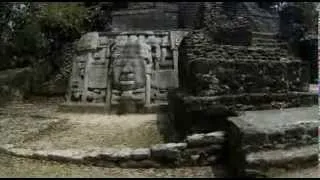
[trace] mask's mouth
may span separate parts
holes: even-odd
[[[119,80],[122,81],[134,81],[135,74],[133,73],[122,73],[120,76]]]
[[[122,92],[123,91],[135,89],[136,83],[136,81],[135,80],[126,78],[127,79],[120,79],[119,83],[121,87]]]
[[[134,78],[134,73],[124,73],[120,75],[119,82],[121,86],[133,86],[135,83],[136,82]]]
[[[122,86],[128,86],[136,84],[135,83],[135,81],[123,80],[119,82]]]

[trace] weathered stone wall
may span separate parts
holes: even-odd
[[[33,158],[77,163],[108,167],[114,167],[119,166],[125,168],[150,168],[171,167],[173,168],[187,166],[202,166],[213,165],[219,163],[223,160],[223,156],[225,140],[225,136],[224,132],[211,132],[213,133],[201,134],[195,134],[186,138],[185,142],[179,143],[158,144],[148,148],[132,149],[128,148],[118,149],[111,148],[105,149],[77,150],[73,149],[57,150],[40,150],[22,149],[10,146],[11,145],[0,147],[0,151],[12,154],[18,156]]]
[[[251,32],[251,25],[247,16],[236,15],[239,9],[238,3],[211,2],[206,2],[202,4],[203,8],[199,9],[199,15],[198,19],[199,23],[199,28],[205,29],[208,33],[208,35],[212,37],[214,42],[219,44],[242,45],[249,45],[251,37],[250,30]]]
[[[306,65],[300,60],[288,55],[286,50],[278,47],[274,48],[267,48],[247,46],[236,46],[215,44],[214,40],[203,30],[197,30],[190,33],[183,40],[179,48],[179,89],[170,92],[168,97],[169,101],[169,110],[174,128],[181,139],[189,134],[196,132],[203,132],[215,130],[225,130],[227,117],[237,115],[237,111],[250,110],[274,109],[314,105],[318,102],[315,94],[308,93],[308,75]]]
[[[245,2],[241,3],[238,3],[237,8],[238,12],[238,16],[243,16],[247,17],[250,23],[251,27],[253,31],[262,32],[270,32],[277,33],[279,30],[279,17],[276,12],[272,12],[271,10],[267,10],[259,7],[258,3],[254,2]]]
[[[181,86],[188,92],[194,95],[205,96],[209,96],[225,94],[256,93],[282,93],[290,91],[299,91],[303,92],[308,90],[308,73],[306,70],[306,65],[298,59],[295,59],[287,54],[286,50],[275,48],[260,48],[256,47],[220,45],[214,44],[203,31],[195,31],[184,38],[179,49],[180,64],[179,67]]]
[[[138,5],[133,3],[129,4],[131,8],[119,10],[112,13],[112,27],[114,31],[140,30],[161,30],[178,29],[178,13],[179,13],[177,4],[173,3],[164,3],[158,2],[153,5],[149,3],[139,3]]]
[[[169,29],[184,28],[193,29],[197,18],[196,16],[199,10],[200,2],[145,2],[128,2],[128,9],[123,9],[115,13],[114,12],[113,24],[116,29],[124,29],[136,28],[143,29],[148,28],[149,30],[162,29]],[[160,10],[156,12],[150,12],[154,9]],[[165,16],[171,16],[170,18]]]
[[[213,39],[214,42],[219,44],[242,45],[250,45],[250,43],[252,36],[251,32],[260,32],[277,33],[279,29],[279,19],[277,15],[269,10],[264,9],[259,7],[257,3],[253,2],[203,2],[198,9],[198,16],[196,21],[197,23],[197,28],[204,28],[209,34]]]
[[[169,118],[170,125],[173,129],[176,139],[179,140],[183,139],[187,136],[196,133],[205,133],[220,130],[224,130],[226,126],[226,120],[228,116],[235,116],[238,114],[231,108],[227,108],[221,104],[219,104],[220,100],[214,100],[206,99],[209,97],[205,97],[202,99],[196,97],[192,97],[182,91],[178,90],[174,90],[169,92],[168,97],[169,102],[168,105],[170,120]]]
[[[197,21],[197,14],[199,10],[199,8],[201,4],[201,2],[180,2],[178,3],[179,9],[179,28],[184,28],[193,29],[195,26],[195,21]]]
[[[211,106],[216,107],[214,106],[220,107],[219,106],[227,112],[229,111],[234,112],[234,111],[253,110],[261,110],[285,108],[304,106],[311,106],[317,104],[317,95],[313,93],[294,92],[284,93],[248,93],[233,95],[209,96],[193,96],[187,93],[182,90],[177,90],[169,93],[170,100],[178,102],[177,108],[185,109],[185,111],[201,110],[205,112],[206,110],[210,110]],[[227,115],[233,114],[235,113],[227,113]],[[223,112],[218,112],[219,114]]]
[[[274,109],[295,107],[304,106],[310,106],[316,104],[318,100],[317,95],[306,93],[276,93],[272,94],[266,93],[256,93],[248,94],[248,93],[233,95],[207,96],[193,96],[187,93],[183,90],[175,90],[170,92],[168,97],[169,103],[169,110],[172,126],[178,139],[182,139],[186,136],[193,133],[206,132],[217,130],[224,130],[227,126],[227,118],[231,116],[237,116],[239,111],[252,110],[259,110]]]

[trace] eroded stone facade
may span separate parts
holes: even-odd
[[[117,106],[124,102],[128,104],[132,103],[133,107],[137,106],[142,107],[160,104],[166,102],[166,94],[169,89],[178,87],[178,47],[182,39],[188,32],[180,31],[162,31],[158,32],[148,31],[140,31],[138,32],[117,32],[105,33],[91,32],[84,35],[79,41],[77,47],[77,53],[74,58],[72,75],[70,81],[68,97],[68,103],[92,104],[96,104],[108,107]]]

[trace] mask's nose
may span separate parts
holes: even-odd
[[[121,72],[120,79],[122,81],[133,81],[134,79],[134,69],[130,63],[126,63],[123,67]]]
[[[126,63],[122,70],[123,73],[132,73],[133,72],[133,68],[132,67],[130,64],[131,63]]]

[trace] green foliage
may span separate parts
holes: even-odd
[[[16,64],[22,62],[25,64],[33,64],[34,62],[25,63],[25,59],[29,59],[28,62],[32,59],[51,59],[47,57],[62,46],[61,45],[67,42],[71,42],[80,37],[81,33],[88,31],[85,24],[88,20],[88,16],[89,14],[87,8],[80,3],[55,2],[51,3],[32,3],[20,2],[14,3],[4,2],[0,2],[0,54],[2,57],[0,69],[20,66]]]
[[[79,36],[85,29],[84,23],[88,16],[88,12],[85,7],[78,3],[63,3],[50,3],[42,8],[41,9],[38,16],[39,23],[45,32],[49,33],[55,33],[55,36],[60,36],[64,38],[75,38]]]
[[[25,26],[27,22],[26,20],[29,16],[29,12],[28,8],[29,4],[27,3],[0,2],[0,54],[1,58],[0,69],[11,68],[16,66],[21,60],[17,59],[17,56],[19,56],[19,51],[20,47],[15,44],[15,39],[17,39],[17,32],[21,30]]]
[[[37,22],[32,22],[34,23],[27,24],[21,29],[16,31],[16,35],[14,39],[13,43],[17,50],[16,52],[22,55],[28,54],[31,55],[38,55],[43,54],[43,53],[46,49],[48,45],[48,43],[44,35],[41,31],[41,27],[40,26]]]

